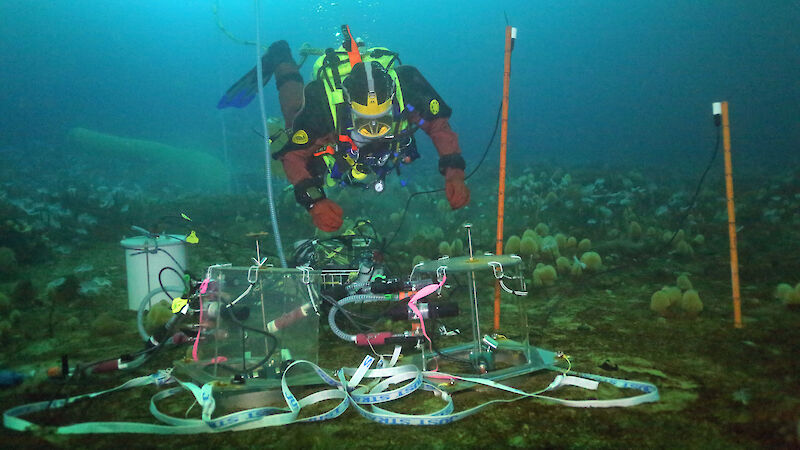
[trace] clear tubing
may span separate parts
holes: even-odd
[[[339,307],[348,304],[358,302],[367,303],[385,301],[398,301],[397,295],[388,297],[381,295],[359,294],[361,295],[353,295],[346,297],[338,302]],[[354,342],[356,339],[356,335],[351,335],[346,333],[339,329],[335,322],[335,318],[336,314],[340,308],[335,306],[330,309],[328,320],[331,330],[340,338],[347,341]]]
[[[364,282],[356,282],[349,284],[346,288],[347,292],[351,294],[352,294],[365,287],[369,285],[370,284],[369,280]]]
[[[270,148],[268,139],[264,139],[266,175],[266,179],[269,208],[275,242],[281,267],[287,268],[287,264],[283,249],[280,235],[275,207],[272,183],[271,162]],[[263,82],[261,56],[260,33],[260,1],[255,0],[256,22],[256,57],[258,97],[261,115],[262,131],[262,136],[269,136],[267,124],[263,91]]]

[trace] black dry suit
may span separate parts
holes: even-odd
[[[304,89],[304,105],[293,121],[292,132],[289,142],[272,157],[282,159],[288,179],[301,192],[312,186],[318,187],[356,184],[382,191],[384,176],[419,157],[413,133],[420,127],[430,135],[440,155],[440,172],[449,167],[464,169],[464,162],[460,155],[457,138],[447,122],[452,110],[414,66],[399,65],[397,54],[384,48],[371,48],[362,57],[364,64],[380,63],[393,80],[392,115],[391,131],[381,138],[366,138],[354,132],[351,111],[341,85],[350,73],[351,67],[347,52],[341,46],[338,51],[330,50],[314,64],[314,78]]]

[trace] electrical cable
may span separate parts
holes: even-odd
[[[266,364],[272,356],[278,347],[278,341],[277,337],[267,331],[245,325],[238,319],[230,308],[226,308],[229,318],[243,330],[251,331],[263,335],[272,341],[273,344],[265,356],[259,361],[253,365],[248,367],[243,357],[243,363],[244,367],[240,368],[235,368],[222,363],[217,363],[218,366],[237,374],[243,374],[246,378],[248,374],[258,369]],[[243,337],[242,342],[244,347],[244,339]]]
[[[340,306],[338,302],[331,297],[321,293],[320,297],[327,302],[333,307],[339,308],[339,311],[343,313],[348,320],[352,324],[361,332],[365,330],[370,330],[374,328],[362,322],[357,321],[352,317],[356,317],[364,319],[375,319],[379,317],[373,315],[369,315],[361,313],[352,312]]]
[[[164,271],[169,270],[175,272],[182,281],[184,281],[183,293],[187,292],[189,287],[185,281],[182,274],[177,270],[170,266],[165,266],[159,271],[158,276],[158,282],[160,287],[162,291],[168,298],[172,299],[172,296],[168,290],[164,285],[162,279],[162,275]]]
[[[668,242],[665,243],[663,247],[659,249],[659,253],[665,249],[671,244],[684,224],[689,214],[694,208],[702,186],[707,175],[713,165],[718,153],[721,139],[721,131],[720,127],[717,127],[716,141],[712,155],[697,185],[694,193],[687,206],[685,207],[683,216],[679,219],[677,228]]]
[[[721,140],[721,129],[717,127],[716,139],[712,155],[697,184],[693,195],[687,204],[683,209],[683,213],[678,222],[677,226],[670,239],[649,254],[662,254],[672,243],[684,225],[687,218],[694,208],[701,189],[707,175],[712,167],[715,160],[718,154]],[[590,275],[587,279],[591,279],[627,268],[635,264],[633,261],[625,264],[611,268],[602,272],[597,272]]]
[[[244,359],[243,360],[244,367],[240,368],[235,368],[221,363],[217,363],[218,366],[237,374],[241,374],[246,377],[250,373],[256,370],[266,364],[279,346],[279,341],[277,337],[268,331],[246,325],[237,318],[232,309],[234,303],[221,299],[226,305],[224,309],[227,314],[229,319],[237,325],[243,330],[246,330],[261,334],[272,341],[272,345],[263,359],[248,368]],[[254,281],[247,290],[249,290],[255,283]],[[243,297],[241,296],[234,301],[238,301]],[[243,338],[243,346],[244,344],[244,336]]]
[[[381,248],[381,252],[384,252],[387,247],[392,243],[399,233],[410,206],[411,200],[417,196],[425,194],[429,194],[444,191],[444,188],[438,188],[438,189],[416,192],[410,195],[406,202],[405,206],[398,225],[391,238],[387,240]],[[475,167],[465,178],[465,181],[475,174],[485,160],[492,145],[496,137],[500,122],[502,111],[502,101],[497,114],[492,135],[484,151],[482,156]]]

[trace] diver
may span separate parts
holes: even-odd
[[[465,162],[461,155],[457,136],[448,123],[451,109],[415,67],[400,64],[397,54],[381,47],[361,50],[345,24],[342,28],[345,43],[336,50],[328,48],[314,65],[311,82],[305,85],[287,42],[282,40],[273,43],[262,58],[262,71],[264,82],[274,75],[289,141],[272,157],[281,161],[288,180],[293,185],[296,202],[308,210],[316,227],[327,232],[339,230],[343,222],[343,210],[338,204],[326,197],[324,188],[339,185],[361,186],[383,192],[385,176],[418,158],[414,132],[420,128],[430,137],[439,155],[438,168],[445,180],[445,193],[452,209],[461,208],[469,202],[470,192],[464,181]],[[217,107],[243,107],[253,98],[257,89],[256,74],[255,68],[230,88]]]

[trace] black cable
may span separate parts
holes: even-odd
[[[444,188],[439,188],[437,189],[417,192],[410,195],[406,202],[405,206],[398,225],[391,238],[386,241],[381,248],[380,252],[385,252],[385,250],[394,240],[398,235],[408,211],[412,199],[419,195],[434,193],[439,192],[444,190]],[[487,145],[481,158],[475,167],[465,178],[466,181],[475,174],[486,158],[496,136],[499,127],[502,111],[502,101],[497,114],[497,116],[492,135]]]
[[[364,319],[375,319],[377,324],[381,316],[369,315],[361,313],[356,313],[348,310],[343,307],[336,301],[329,297],[324,299],[331,304],[332,308],[336,308],[334,315],[334,321],[337,312],[342,312],[351,324],[360,332],[374,331],[374,327],[362,322],[357,321],[352,317],[358,317]]]
[[[51,398],[45,410],[51,410],[53,402],[59,400],[65,400],[72,396],[61,396],[67,386],[77,383],[80,378],[90,375],[89,369],[108,361],[119,359],[120,358],[104,358],[86,363],[79,363],[75,365],[71,373],[67,374],[63,374],[65,378],[57,391]],[[159,343],[158,345],[140,350],[134,353],[129,354],[132,360],[144,355],[149,359],[153,357],[160,349],[164,347],[163,343]],[[69,404],[78,403],[75,400]]]
[[[263,335],[272,341],[272,346],[264,358],[252,366],[248,367],[245,365],[242,369],[238,369],[222,364],[218,364],[219,366],[236,373],[240,373],[246,377],[250,373],[266,364],[277,349],[279,341],[277,337],[265,330],[260,329],[248,326],[243,323],[236,317],[231,308],[232,303],[226,302],[226,307],[224,308],[231,320],[243,330],[248,330]],[[243,365],[247,363],[244,360]]]
[[[713,152],[710,159],[697,184],[693,195],[683,210],[683,214],[678,221],[676,228],[670,239],[650,254],[662,254],[672,243],[684,225],[687,218],[694,208],[701,189],[705,179],[718,155],[721,137],[721,129],[717,126],[717,133]],[[602,272],[595,272],[586,278],[590,279],[624,269],[634,265],[634,261],[625,264],[611,268]]]
[[[334,300],[331,296],[324,294],[320,294],[320,298],[321,297],[333,307],[335,307],[345,315],[351,323],[357,327],[369,328],[369,326],[361,322],[356,321],[351,317],[357,317],[363,319],[377,319],[382,317],[378,315],[358,313],[348,310],[341,306],[338,301]]]
[[[187,284],[183,278],[183,274],[182,274],[177,270],[170,266],[165,266],[159,271],[158,276],[158,282],[164,294],[169,298],[174,298],[165,287],[162,281],[162,275],[165,270],[170,270],[176,273],[180,277],[183,282],[184,286],[184,293],[189,290]]]
[[[246,362],[243,357],[242,368],[236,368],[223,364],[216,364],[220,367],[237,374],[241,374],[247,378],[249,373],[251,373],[266,364],[275,352],[278,346],[278,339],[272,334],[264,330],[248,326],[244,324],[236,318],[234,313],[230,308],[226,308],[229,318],[241,328],[243,337],[242,339],[244,348],[244,330],[252,331],[263,335],[272,340],[272,346],[265,356],[265,357],[250,367],[246,366]]]
[[[684,224],[689,214],[693,209],[695,205],[704,181],[714,162],[717,156],[719,148],[721,132],[720,127],[717,127],[716,141],[712,155],[697,185],[694,193],[688,204],[684,210],[683,216],[679,219],[677,228],[668,242],[666,242],[662,248],[658,249],[657,254],[667,248],[673,241]]]

